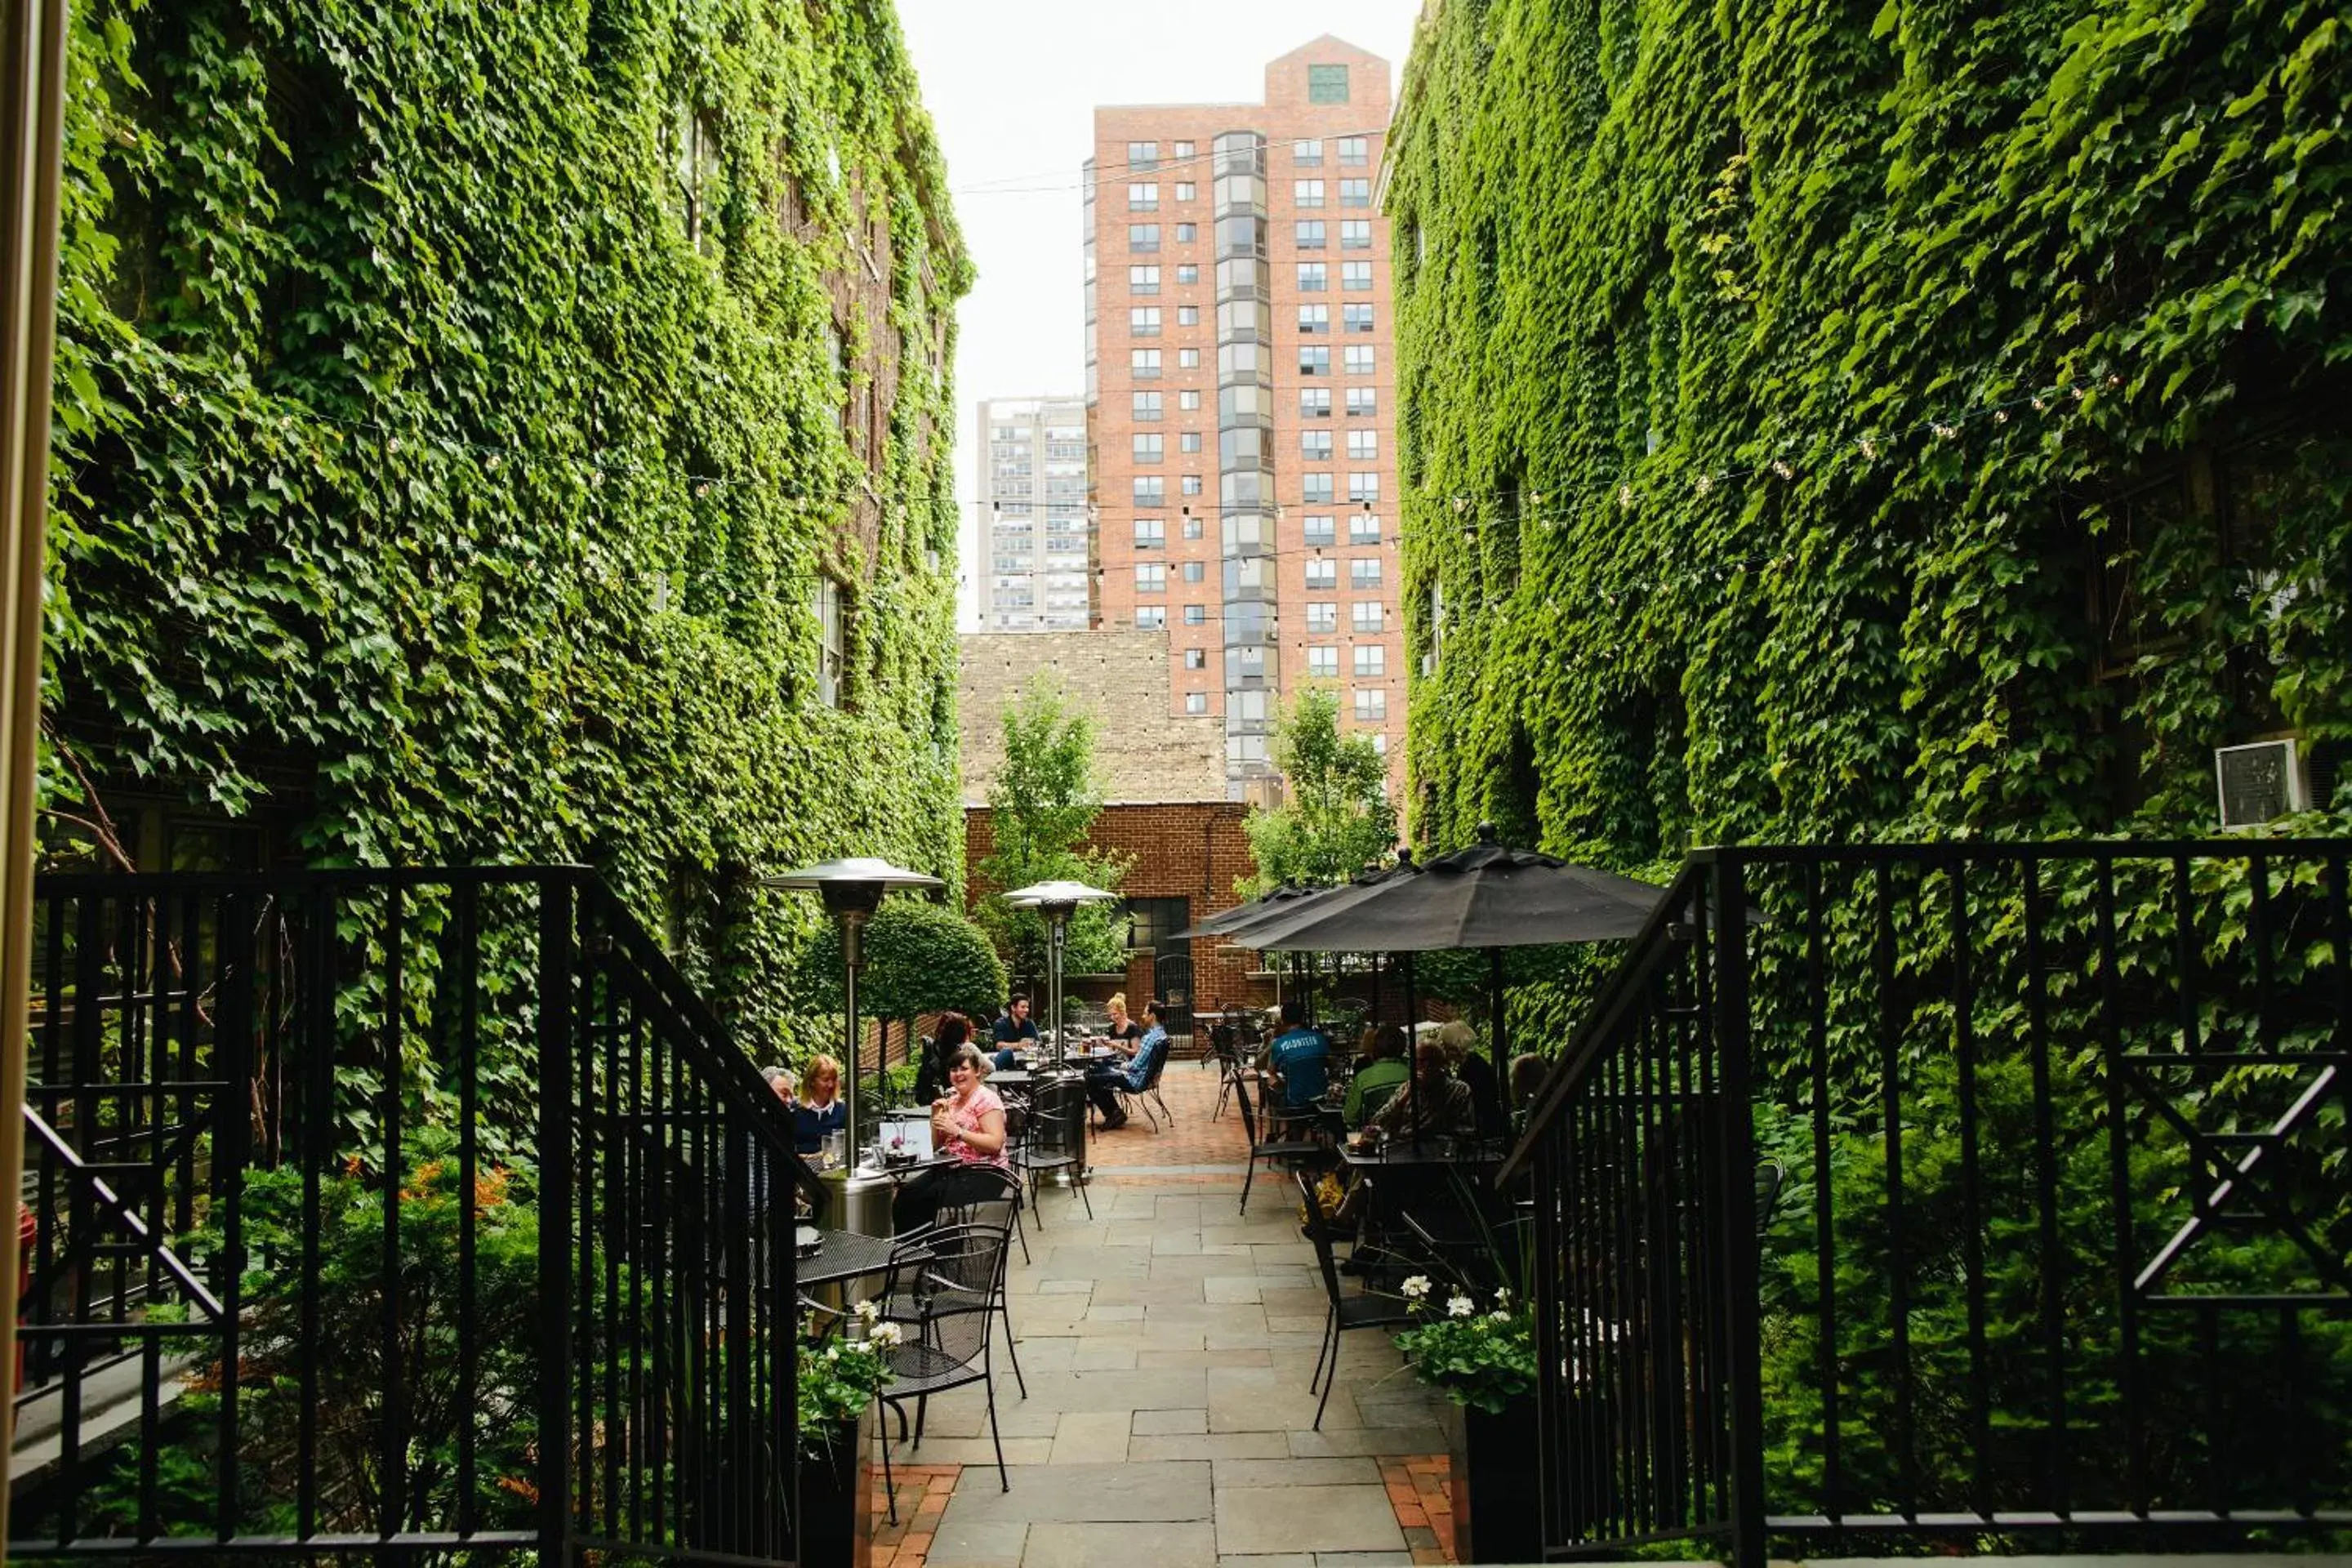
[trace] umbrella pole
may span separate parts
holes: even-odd
[[[1490,987],[1492,1016],[1491,1043],[1492,1058],[1498,1090],[1507,1079],[1507,1054],[1505,1012],[1505,968],[1503,949],[1490,948]]]
[[[1404,1003],[1408,1047],[1406,1062],[1408,1068],[1408,1119],[1412,1125],[1413,1147],[1418,1151],[1421,1140],[1418,1097],[1418,1039],[1414,990],[1415,957],[1412,951],[1405,953]]]

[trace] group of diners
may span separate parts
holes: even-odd
[[[1097,1114],[1101,1131],[1115,1131],[1125,1126],[1129,1118],[1119,1095],[1142,1092],[1169,1047],[1164,1005],[1156,1000],[1147,1003],[1141,1022],[1130,1016],[1124,993],[1117,993],[1105,1004],[1108,1020],[1104,1029],[1087,1038],[1087,1093]],[[990,1028],[995,1049],[991,1059],[996,1070],[1012,1070],[1020,1064],[1022,1049],[1037,1045],[1041,1034],[1031,1016],[1029,998],[1015,995]]]
[[[1337,1053],[1328,1034],[1309,1022],[1302,1002],[1292,998],[1281,1004],[1281,1028],[1267,1043],[1258,1065],[1269,1110],[1285,1120],[1337,1118],[1349,1132],[1370,1127],[1390,1139],[1440,1136],[1505,1138],[1540,1085],[1545,1063],[1538,1055],[1522,1055],[1511,1063],[1510,1100],[1507,1104],[1491,1065],[1478,1050],[1470,1026],[1457,1020],[1444,1024],[1412,1046],[1402,1026],[1390,1022],[1367,1027],[1358,1039],[1352,1063],[1335,1062]]]

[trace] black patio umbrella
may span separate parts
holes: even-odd
[[[1478,844],[1349,889],[1348,898],[1304,905],[1231,936],[1238,944],[1264,951],[1402,952],[1486,949],[1491,957],[1492,1055],[1498,1086],[1508,1079],[1503,999],[1503,949],[1625,939],[1638,934],[1666,892],[1660,887],[1536,852],[1499,846],[1492,824],[1480,824]]]
[[[1174,938],[1184,939],[1224,935],[1251,922],[1300,907],[1300,900],[1332,890],[1285,883],[1254,900],[1223,910],[1184,930],[1173,933]]]

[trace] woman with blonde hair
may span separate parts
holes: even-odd
[[[801,1079],[798,1098],[792,1103],[796,1149],[804,1155],[820,1152],[826,1134],[846,1128],[846,1105],[839,1097],[842,1068],[838,1059],[821,1052],[809,1060]]]
[[[1142,1026],[1129,1016],[1124,992],[1114,993],[1105,1005],[1110,1020],[1104,1035],[1122,1054],[1131,1058],[1145,1031]]]

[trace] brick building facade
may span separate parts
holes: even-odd
[[[1114,802],[1215,801],[1223,795],[1223,731],[1217,719],[1170,713],[1171,663],[1165,632],[1103,631],[966,634],[960,638],[960,721],[964,803],[982,805],[1003,759],[1002,712],[1041,671],[1057,679],[1069,708],[1093,718],[1096,731],[1095,758],[1102,773],[1106,797]]]

